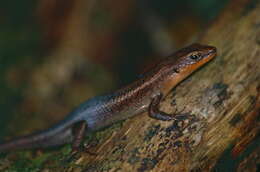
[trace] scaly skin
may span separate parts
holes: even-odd
[[[77,148],[82,138],[87,132],[82,131],[96,131],[112,124],[118,121],[126,119],[146,111],[148,111],[151,117],[161,120],[170,120],[173,118],[159,112],[156,108],[160,102],[161,99],[174,87],[197,69],[208,62],[216,56],[216,47],[197,44],[193,44],[180,50],[168,57],[164,59],[151,70],[142,77],[127,86],[112,93],[102,96],[98,96],[90,99],[83,103],[73,111],[63,120],[61,122],[50,128],[31,135],[22,137],[0,144],[0,152],[5,152],[18,149],[24,149],[48,147],[60,145],[74,141],[77,143],[73,146]],[[84,121],[83,130],[80,131],[79,135],[74,136],[72,131],[74,124],[78,123]]]

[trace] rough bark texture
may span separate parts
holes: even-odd
[[[97,155],[82,154],[74,163],[82,165],[86,171],[191,171],[205,171],[222,170],[253,171],[257,169],[257,163],[259,163],[259,139],[257,136],[259,131],[260,85],[260,5],[259,1],[249,1],[242,0],[238,1],[234,1],[224,10],[222,14],[208,29],[199,42],[216,46],[218,49],[218,57],[212,62],[184,82],[179,85],[170,93],[162,104],[161,109],[169,113],[174,112],[177,107],[177,112],[182,112],[187,118],[179,121],[163,122],[151,119],[146,113],[124,122],[122,126],[106,135],[100,143],[92,149]],[[72,167],[66,170],[76,171],[82,169],[82,167]]]
[[[209,27],[198,42],[216,46],[218,50],[218,56],[210,63],[180,84],[169,94],[161,105],[161,109],[168,113],[176,112],[183,114],[184,118],[177,121],[164,122],[152,119],[145,113],[102,131],[95,133],[93,138],[88,141],[90,145],[95,144],[90,150],[96,154],[82,153],[69,163],[62,162],[58,165],[52,165],[51,159],[44,164],[43,171],[118,171],[131,172],[136,171],[140,172],[147,171],[212,171],[216,170],[223,171],[256,171],[259,166],[259,136],[260,89],[260,2],[251,0],[234,0],[223,12],[221,16]]]

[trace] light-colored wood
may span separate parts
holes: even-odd
[[[123,123],[122,127],[107,135],[105,139],[92,150],[99,155],[93,157],[83,153],[76,163],[91,171],[157,171],[211,171],[222,168],[221,164],[230,163],[224,167],[234,170],[238,170],[238,164],[243,161],[241,157],[252,154],[257,155],[256,151],[257,146],[249,147],[250,143],[255,144],[257,135],[259,131],[260,85],[260,5],[259,1],[241,1],[233,1],[223,12],[221,16],[207,30],[199,42],[215,46],[218,48],[218,57],[209,64],[197,72],[188,79],[179,85],[167,97],[161,108],[168,113],[174,112],[176,107],[178,112],[185,113],[188,118],[177,122],[163,122],[151,119],[147,114],[140,115]],[[250,170],[250,165],[244,168]],[[256,164],[251,164],[253,169]],[[235,8],[234,4],[239,4]]]
[[[139,115],[122,123],[113,125],[107,129],[95,133],[89,144],[98,143],[90,150],[98,155],[91,155],[87,153],[81,153],[70,163],[58,160],[59,165],[55,159],[55,166],[52,160],[55,156],[59,157],[63,150],[58,153],[48,157],[49,161],[44,164],[43,171],[89,171],[93,172],[108,171],[138,172],[149,171],[159,172],[178,171],[223,171],[223,167],[227,171],[256,171],[259,160],[259,136],[260,89],[260,1],[234,0],[229,4],[218,18],[205,32],[198,42],[218,47],[218,56],[211,62],[180,84],[169,94],[161,105],[161,110],[170,113],[177,111],[187,118],[168,122],[151,119],[146,113]]]

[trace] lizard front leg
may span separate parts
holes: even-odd
[[[155,119],[165,121],[176,120],[176,118],[171,115],[159,110],[159,107],[161,100],[162,102],[163,94],[161,93],[159,94],[153,98],[148,108],[148,112],[149,116]]]

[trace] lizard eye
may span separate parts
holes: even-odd
[[[190,55],[190,58],[194,60],[199,60],[201,58],[201,54],[199,52],[198,54],[194,54]]]

